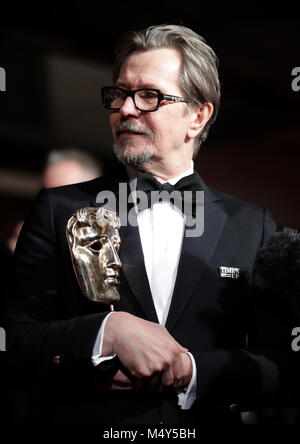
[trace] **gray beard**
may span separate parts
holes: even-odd
[[[132,154],[130,149],[132,141],[129,139],[125,145],[129,145],[120,150],[116,141],[113,145],[113,151],[119,161],[124,164],[127,165],[135,167],[139,167],[150,160],[152,158],[153,154],[153,150],[152,148],[147,146],[143,151],[143,152],[136,154]]]

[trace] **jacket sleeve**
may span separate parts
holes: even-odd
[[[4,368],[12,378],[33,378],[37,380],[59,368],[60,370],[85,366],[92,366],[91,358],[94,344],[101,324],[107,313],[96,313],[64,319],[60,313],[61,296],[59,288],[59,280],[63,278],[59,268],[59,252],[56,240],[56,233],[54,219],[54,213],[49,191],[42,190],[36,200],[29,216],[25,222],[19,238],[13,261],[13,270],[8,282],[5,307],[2,323],[6,331],[6,353],[4,361]]]
[[[236,409],[247,411],[257,407],[274,407],[280,405],[284,406],[294,404],[292,391],[296,392],[294,383],[296,379],[291,376],[296,375],[299,368],[295,355],[291,347],[292,340],[291,331],[299,322],[300,317],[297,307],[290,301],[285,301],[284,305],[278,306],[267,303],[257,295],[252,293],[251,286],[249,290],[248,327],[248,333],[244,348],[236,349],[218,349],[201,352],[193,352],[197,366],[197,403],[204,404],[213,408],[218,407],[222,408],[232,406]],[[264,211],[264,218],[261,241],[262,246],[275,231],[276,225],[268,211]]]

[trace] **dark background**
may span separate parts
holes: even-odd
[[[292,69],[300,65],[300,21],[296,2],[282,2],[277,5],[267,2],[222,2],[138,2],[59,2],[45,0],[41,2],[10,2],[7,6],[1,5],[0,28],[0,66],[6,69],[6,92],[0,92],[0,182],[0,237],[6,237],[12,225],[26,213],[32,201],[46,154],[49,149],[60,146],[79,146],[91,152],[108,167],[113,158],[106,114],[101,107],[99,92],[102,85],[108,83],[112,65],[114,44],[124,31],[143,28],[152,24],[173,23],[186,25],[203,36],[219,56],[222,97],[220,114],[198,156],[196,164],[197,169],[209,185],[253,203],[269,208],[280,227],[288,225],[300,229],[299,191],[300,137],[299,109],[300,93],[292,90]]]

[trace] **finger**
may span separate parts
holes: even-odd
[[[113,376],[113,381],[115,384],[126,385],[131,385],[132,383],[128,376],[124,374],[121,370],[118,370],[114,377]]]
[[[173,368],[174,382],[173,387],[176,388],[184,387],[188,385],[192,376],[192,363],[191,359],[189,355],[185,353],[186,354],[180,354],[176,359],[174,363]]]
[[[174,379],[173,388],[176,389],[177,389],[183,386],[184,384],[184,378],[180,378],[178,379]]]
[[[181,352],[176,358],[173,364],[173,387],[176,388],[181,384],[183,375],[183,357],[182,359],[183,354]]]
[[[136,391],[140,391],[144,389],[146,386],[145,378],[135,378],[134,381],[133,386]]]
[[[170,387],[173,383],[173,371],[172,366],[170,366],[163,370],[161,378],[161,389],[164,387]]]
[[[160,386],[161,380],[161,373],[159,372],[155,372],[151,377],[147,378],[143,378],[143,384],[141,388],[141,389],[147,393],[156,392],[157,392]]]
[[[175,340],[175,342],[178,348],[178,352],[180,353],[184,353],[188,352],[188,349],[187,348],[183,346]]]
[[[171,334],[167,331],[168,334],[170,339],[175,342],[179,350],[177,350],[181,353],[185,353],[188,352],[188,349],[180,344],[179,342],[175,340]]]
[[[133,390],[133,386],[132,384],[130,385],[124,385],[112,384],[110,388],[111,390],[128,391]]]
[[[155,373],[154,373],[149,383],[148,390],[153,392],[154,391],[158,391],[159,388],[161,384],[161,373],[159,372]]]

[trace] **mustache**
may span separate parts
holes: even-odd
[[[154,137],[153,133],[149,128],[145,127],[140,127],[131,121],[127,121],[123,122],[120,122],[120,123],[116,125],[115,130],[118,137],[122,132],[131,132],[136,134],[140,134],[148,136],[152,141]]]

